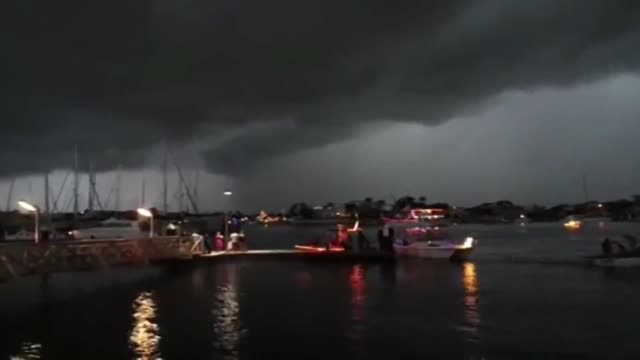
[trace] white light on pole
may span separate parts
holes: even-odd
[[[150,225],[149,234],[149,238],[153,238],[154,232],[154,218],[153,213],[149,210],[145,208],[141,208],[137,209],[138,214],[144,217],[149,218]]]
[[[25,201],[18,201],[18,205],[23,209],[30,212],[33,212],[35,217],[35,227],[34,240],[36,244],[38,244],[40,239],[40,234],[39,213],[39,208]]]
[[[225,209],[224,216],[224,235],[225,241],[228,241],[228,233],[229,231],[228,226],[229,220],[228,213],[228,209]],[[224,196],[228,197],[232,195],[233,194],[232,191],[228,190],[225,190],[223,193]]]

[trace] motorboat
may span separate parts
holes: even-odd
[[[397,240],[394,244],[394,251],[399,256],[404,256],[431,259],[437,259],[457,261],[464,261],[470,256],[476,244],[476,239],[467,236],[461,244],[453,241],[445,240],[433,240],[409,242],[405,240]]]
[[[442,225],[431,224],[424,226],[413,226],[405,228],[406,233],[410,236],[413,237],[421,236],[428,240],[440,240],[445,239],[449,236],[446,227]]]
[[[627,242],[626,246],[622,240],[613,239],[609,239],[611,247],[611,252],[607,254],[604,253],[587,257],[587,260],[590,265],[601,267],[640,267],[640,247],[636,238],[630,235],[624,235],[623,239]]]
[[[564,228],[568,230],[578,230],[582,228],[582,221],[574,217],[568,217],[564,223],[563,224]]]
[[[359,226],[359,221],[356,221],[352,228],[348,228],[344,225],[340,225],[335,229],[331,229],[320,237],[313,240],[308,244],[302,245],[293,245],[296,250],[308,252],[343,252],[347,250],[344,245],[350,241],[348,241],[351,233],[357,233],[363,229]]]
[[[640,267],[640,252],[634,255],[610,256],[609,257],[601,255],[590,257],[589,260],[590,264],[595,266],[602,267]]]
[[[393,245],[395,253],[399,256],[406,256],[433,259],[446,259],[460,261],[466,260],[472,252],[477,241],[472,237],[468,236],[462,241],[457,241],[453,240],[448,236],[436,239],[430,238],[428,229],[423,232],[417,232],[414,228],[404,229],[404,234],[396,238]]]

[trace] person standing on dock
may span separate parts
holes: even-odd
[[[342,224],[338,224],[337,230],[337,234],[335,244],[337,246],[343,246],[347,243],[349,235],[348,229],[343,225]]]
[[[215,238],[215,247],[216,251],[223,251],[225,250],[224,237],[220,232],[217,232]]]
[[[370,248],[370,244],[363,231],[360,229],[357,234],[358,238],[357,237],[358,245],[358,251],[365,251],[369,249]]]

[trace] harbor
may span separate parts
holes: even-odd
[[[473,233],[480,241],[469,261],[460,263],[419,259],[385,257],[369,261],[363,257],[295,251],[295,245],[325,230],[288,226],[266,228],[255,224],[244,227],[249,250],[216,252],[185,258],[72,273],[61,272],[50,275],[46,282],[34,275],[0,284],[2,317],[13,330],[1,341],[0,355],[13,356],[34,352],[45,358],[58,358],[70,353],[89,356],[101,348],[106,357],[122,358],[158,352],[163,359],[202,354],[282,354],[287,337],[298,336],[310,339],[309,345],[289,344],[287,350],[303,354],[309,346],[318,346],[317,357],[339,354],[348,356],[373,349],[384,352],[387,348],[383,340],[404,328],[409,344],[395,354],[438,354],[452,347],[461,358],[521,358],[532,355],[531,350],[521,350],[518,345],[534,336],[538,346],[532,354],[597,358],[618,358],[635,346],[634,327],[614,321],[618,314],[634,322],[633,304],[624,299],[637,295],[637,270],[611,271],[587,267],[582,258],[599,248],[601,237],[640,231],[636,224],[611,223],[604,227],[586,223],[580,231],[567,231],[557,224],[511,225],[462,225],[461,234]],[[612,350],[607,345],[606,334],[613,331],[618,333],[618,346]],[[427,349],[416,345],[426,336],[439,341]],[[540,334],[551,316],[556,324],[552,330]],[[558,306],[548,300],[551,292],[555,299],[565,299],[567,305]],[[316,335],[330,330],[336,335],[328,340]],[[44,322],[69,326],[32,327]],[[274,322],[281,329],[276,337],[270,329]],[[606,316],[596,311],[604,306],[610,308]],[[366,234],[374,239],[375,229],[367,229]],[[567,333],[575,340],[567,344]],[[586,312],[595,314],[587,318],[581,315]],[[192,330],[185,335],[185,326]]]

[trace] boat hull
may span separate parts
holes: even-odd
[[[590,259],[591,264],[595,266],[602,267],[640,267],[640,257],[596,257]]]

